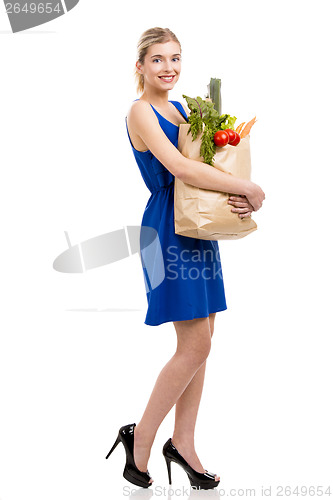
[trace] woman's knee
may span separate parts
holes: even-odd
[[[211,333],[208,318],[199,318],[199,319],[177,322],[174,323],[177,334],[177,352],[185,356],[187,360],[195,365],[200,366],[205,361],[209,354],[211,349]]]
[[[199,368],[205,361],[210,353],[211,345],[210,339],[206,340],[197,346],[183,346],[185,345],[179,346],[178,344],[176,353],[182,356],[184,362],[194,367],[195,368]]]
[[[190,356],[192,352],[193,359],[197,362],[199,366],[208,358],[211,348],[211,336],[210,336],[206,338],[205,339],[198,348],[196,348],[191,351],[190,352]]]

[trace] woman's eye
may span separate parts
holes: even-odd
[[[161,60],[161,58],[157,58],[153,59],[154,64],[156,62],[160,62]],[[180,61],[181,59],[180,57],[176,57],[171,60],[173,61]]]

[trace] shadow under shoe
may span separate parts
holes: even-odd
[[[131,483],[144,488],[148,488],[153,483],[149,482],[152,478],[148,470],[145,472],[139,470],[136,465],[134,459],[134,428],[137,424],[135,423],[120,427],[117,438],[111,449],[108,453],[105,459],[108,459],[110,455],[114,450],[119,443],[122,442],[124,446],[126,454],[126,462],[123,473],[123,477]]]
[[[165,458],[166,463],[168,472],[169,483],[171,486],[171,463],[172,461],[180,465],[184,469],[187,474],[192,488],[197,489],[210,489],[214,488],[219,485],[220,480],[215,480],[215,474],[207,471],[203,473],[198,472],[193,469],[177,450],[173,444],[170,437],[164,445],[162,452]]]

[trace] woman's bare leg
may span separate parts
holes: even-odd
[[[146,471],[151,448],[157,431],[162,421],[177,401],[208,356],[211,348],[211,335],[210,326],[208,318],[199,318],[191,320],[174,322],[177,334],[177,348],[175,353],[163,368],[158,377],[145,410],[139,422],[134,429],[134,460],[139,470]]]
[[[205,469],[202,465],[195,451],[194,438],[195,426],[204,383],[206,364],[206,359],[192,379],[182,394],[177,401],[175,412],[175,425],[172,438],[172,442],[179,452],[192,467],[199,472],[205,472]],[[216,313],[211,313],[209,316],[210,332],[212,337],[214,329],[214,322]],[[221,478],[216,474],[216,481]]]

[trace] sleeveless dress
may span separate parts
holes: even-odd
[[[148,306],[144,324],[155,326],[163,323],[207,317],[210,313],[227,310],[223,277],[218,242],[214,240],[203,240],[175,234],[174,221],[174,186],[175,176],[148,150],[141,152],[134,148],[128,131],[127,120],[125,120],[128,137],[137,163],[144,181],[151,194],[146,205],[141,222],[140,235],[140,255],[146,289],[146,294]],[[160,126],[173,145],[177,148],[179,127],[166,119],[151,105],[158,119]],[[168,101],[173,104],[188,122],[187,114],[179,101]]]

